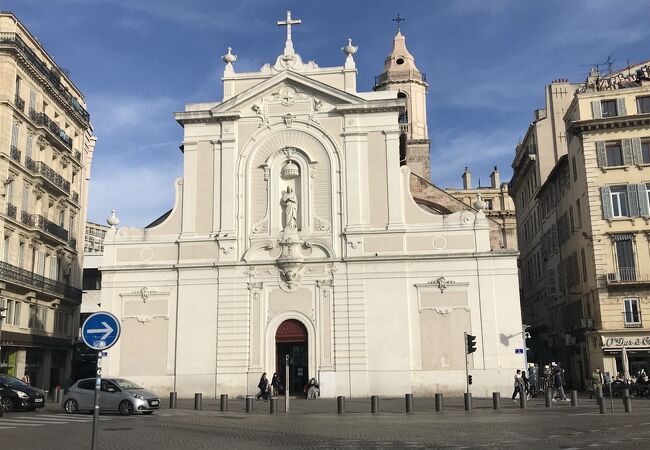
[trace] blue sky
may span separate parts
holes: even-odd
[[[293,29],[294,46],[305,60],[314,60],[321,66],[339,66],[345,62],[340,50],[349,36],[359,48],[356,58],[359,90],[370,90],[390,48],[396,25],[391,20],[398,12],[408,20],[401,25],[410,51],[429,82],[428,109],[433,181],[443,187],[460,185],[462,169],[469,165],[474,182],[488,183],[491,166],[498,165],[505,181],[510,177],[515,145],[532,119],[534,109],[544,106],[544,85],[559,77],[582,82],[589,68],[585,65],[602,62],[613,52],[616,68],[650,59],[650,0],[412,0],[408,1],[360,0],[297,1],[271,0],[18,0],[3,2],[2,8],[15,12],[84,93],[98,140],[92,170],[88,219],[102,224],[115,207],[123,225],[144,226],[173,206],[173,181],[182,174],[182,155],[178,148],[182,139],[182,128],[173,120],[173,112],[182,110],[184,103],[221,100],[223,64],[220,59],[229,45],[238,56],[235,71],[255,71],[282,52],[285,31],[274,23],[289,9],[304,22]]]

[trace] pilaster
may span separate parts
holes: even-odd
[[[345,169],[347,217],[346,231],[351,231],[368,228],[369,224],[369,188],[367,159],[368,149],[368,138],[366,133],[360,132],[346,132],[344,135],[345,157],[346,164]]]
[[[182,220],[182,235],[188,237],[194,236],[196,223],[196,213],[197,161],[197,142],[183,142],[184,164],[184,170],[183,174],[184,178],[183,201]]]
[[[398,129],[393,131],[382,131],[385,137],[386,159],[387,186],[388,210],[388,218],[387,229],[404,229],[403,189],[401,181],[400,170],[399,139],[400,133]]]

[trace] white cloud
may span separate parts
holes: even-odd
[[[95,128],[95,134],[101,137],[120,136],[125,138],[125,133],[146,128],[154,128],[160,124],[162,120],[171,123],[171,118],[176,102],[168,97],[160,97],[152,98],[106,94],[88,95],[88,101],[90,105],[91,119]]]

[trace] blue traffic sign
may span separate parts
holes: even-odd
[[[86,345],[93,350],[100,351],[107,349],[113,346],[119,338],[121,331],[119,320],[113,314],[106,312],[97,312],[88,317],[83,324],[82,329],[82,338]]]
[[[515,350],[515,354],[522,354],[524,353],[524,349],[522,348],[516,348]]]

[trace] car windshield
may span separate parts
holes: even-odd
[[[132,382],[124,379],[117,379],[113,380],[121,389],[125,390],[144,389]]]
[[[29,385],[13,377],[7,376],[0,376],[0,384],[6,385],[7,387],[14,388],[23,388]]]

